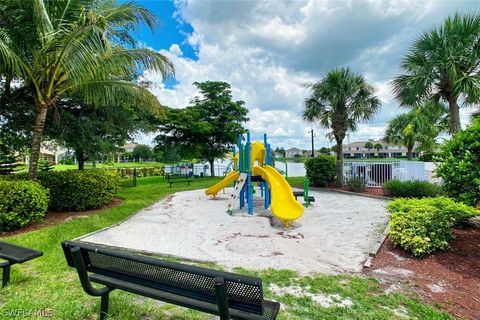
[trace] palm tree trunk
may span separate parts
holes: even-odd
[[[31,149],[31,153],[29,171],[29,179],[35,180],[37,176],[38,161],[39,161],[42,138],[46,116],[48,107],[44,105],[37,104],[36,108],[38,112],[35,123],[35,127],[34,129]]]
[[[457,98],[455,97],[450,97],[448,100],[449,107],[450,121],[450,128],[451,134],[453,134],[457,132],[461,129],[460,117],[459,112],[459,107],[457,103]]]
[[[408,146],[407,149],[407,159],[410,160],[412,159],[413,146]]]
[[[214,164],[214,159],[212,159],[208,161],[210,165],[210,173],[211,177],[215,177]]]
[[[336,148],[336,176],[336,185],[340,188],[343,184],[343,140],[336,140],[337,143]]]

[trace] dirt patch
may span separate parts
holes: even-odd
[[[454,230],[455,238],[452,242],[450,251],[431,255],[422,259],[414,258],[402,250],[393,246],[387,239],[377,256],[373,261],[371,268],[366,272],[370,275],[380,279],[385,289],[392,291],[400,291],[408,283],[409,289],[418,293],[423,299],[440,306],[456,317],[467,319],[480,319],[480,226],[473,226]]]
[[[333,294],[313,293],[309,292],[309,287],[303,288],[297,286],[281,287],[275,284],[271,284],[269,288],[274,294],[282,296],[287,294],[298,297],[307,297],[324,308],[337,307],[341,307],[345,308],[353,305],[353,301],[349,298],[343,298],[337,294]]]
[[[56,212],[50,211],[46,213],[44,219],[33,223],[21,229],[4,232],[0,232],[0,236],[5,237],[21,234],[33,231],[40,229],[44,227],[56,225],[73,219],[84,218],[95,214],[100,211],[114,207],[120,205],[124,200],[118,198],[114,198],[111,203],[106,206],[102,208],[91,210],[84,211],[80,211]]]

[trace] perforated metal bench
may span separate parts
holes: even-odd
[[[106,319],[108,312],[109,293],[114,289],[118,289],[181,306],[220,316],[220,320],[235,319],[267,320],[276,318],[280,306],[278,302],[267,301],[263,299],[262,279],[193,266],[169,262],[149,257],[129,253],[116,249],[105,248],[92,244],[75,241],[63,241],[62,246],[67,262],[70,267],[76,268],[82,286],[87,294],[101,297],[100,319]],[[90,282],[94,282],[105,286],[100,289],[94,288]]]
[[[10,281],[10,268],[12,265],[22,263],[33,259],[42,256],[44,252],[34,250],[27,248],[11,244],[4,242],[0,242],[0,259],[6,260],[0,263],[0,268],[3,269],[2,282],[2,287],[7,286]]]
[[[167,181],[169,184],[170,189],[174,183],[179,183],[186,182],[188,186],[189,186],[192,180],[174,180],[176,179]]]

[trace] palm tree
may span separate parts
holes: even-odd
[[[378,156],[380,156],[379,153],[380,150],[384,148],[383,147],[382,144],[378,143],[377,142],[374,146],[374,149],[378,150],[377,151]]]
[[[419,106],[430,100],[437,101],[442,100],[448,103],[450,116],[450,132],[455,134],[461,127],[459,113],[459,100],[463,106],[474,105],[480,103],[480,86],[479,77],[480,55],[480,13],[463,15],[457,14],[447,18],[442,25],[423,34],[416,40],[408,53],[403,60],[401,66],[403,74],[395,78],[392,84],[396,98],[403,106]]]
[[[138,29],[142,24],[146,24],[153,30],[158,22],[156,16],[146,9],[133,2],[118,3],[110,0],[68,0],[49,1],[45,0],[19,1],[8,0],[9,5],[15,9],[15,19],[8,25],[0,25],[0,71],[22,80],[24,85],[29,88],[34,97],[34,108],[37,113],[32,141],[29,177],[35,180],[42,137],[47,111],[55,106],[56,101],[77,95],[87,103],[99,106],[114,106],[122,103],[127,104],[145,106],[160,110],[161,106],[155,96],[138,84],[128,79],[140,69],[150,69],[160,73],[164,78],[174,73],[173,65],[167,58],[158,52],[144,48],[137,48],[129,32]],[[18,30],[28,35],[29,43],[25,43],[18,34]]]
[[[319,122],[322,127],[331,130],[327,136],[336,141],[335,151],[337,156],[336,164],[337,164],[336,182],[339,187],[343,184],[343,141],[348,131],[355,131],[359,122],[363,122],[371,120],[381,106],[380,101],[374,94],[374,90],[373,86],[367,83],[363,76],[353,73],[349,68],[340,68],[329,71],[325,77],[315,84],[311,85],[312,93],[305,101],[305,108],[303,112],[303,120],[310,122]]]
[[[432,152],[437,144],[436,139],[439,134],[447,130],[448,126],[448,110],[444,105],[439,103],[430,102],[425,105],[417,107],[407,113],[398,116],[390,121],[387,128],[384,139],[388,143],[400,144],[407,147],[407,158],[412,160],[413,151],[416,143],[420,144],[419,149],[428,152]]]
[[[370,155],[370,150],[374,148],[374,144],[373,144],[372,140],[370,140],[366,142],[364,146],[364,148],[366,148],[369,152]]]

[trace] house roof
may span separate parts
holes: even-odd
[[[302,150],[295,147],[293,147],[286,150],[288,152],[302,152]]]

